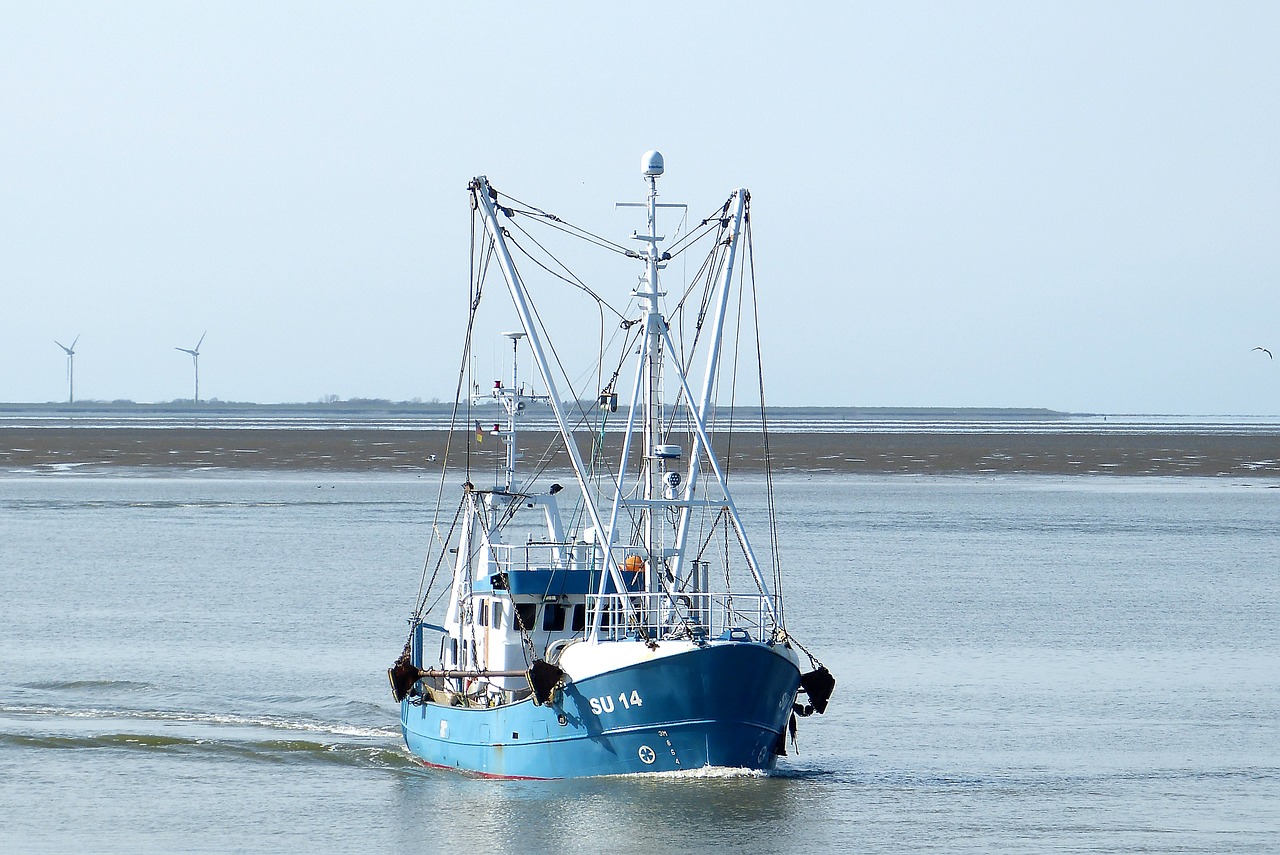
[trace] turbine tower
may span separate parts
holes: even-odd
[[[194,348],[190,349],[179,347],[174,348],[192,356],[194,369],[195,381],[194,403],[199,404],[199,372],[198,368],[199,350],[204,338],[207,333],[207,329]]]
[[[65,346],[55,340],[55,342],[67,355],[68,402],[70,404],[74,404],[74,387],[73,383],[74,373],[74,350],[79,337],[78,333],[71,346]]]

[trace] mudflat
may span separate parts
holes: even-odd
[[[718,451],[727,453],[730,469],[763,472],[767,458],[776,472],[911,474],[998,474],[1002,473],[1251,476],[1280,477],[1280,436],[1269,434],[1079,432],[950,433],[906,432],[780,433],[770,436],[767,451],[759,437],[715,438]],[[504,452],[500,438],[488,436],[476,444],[474,434],[436,430],[347,429],[159,428],[40,427],[0,429],[0,468],[12,471],[100,470],[118,468],[197,470],[437,471],[447,457],[460,464],[469,453],[474,471],[494,469]],[[567,468],[568,456],[554,435],[543,431],[522,433],[523,467]],[[608,436],[602,454],[617,465],[617,439]],[[589,457],[588,439],[579,448]]]

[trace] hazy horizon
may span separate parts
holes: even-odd
[[[252,401],[248,400],[202,399],[196,404],[190,397],[154,401],[78,399],[71,405],[66,401],[0,401],[0,410],[17,411],[22,409],[58,411],[124,408],[157,409],[169,408],[216,411],[220,408],[301,409],[323,411],[328,409],[378,412],[380,407],[413,410],[430,408],[446,412],[452,408],[454,402],[440,399],[394,399],[355,396],[336,400]],[[802,404],[768,404],[768,412],[794,412],[862,414],[869,418],[902,416],[911,417],[937,416],[942,418],[986,415],[999,418],[1042,418],[1049,419],[1091,417],[1178,419],[1224,418],[1231,419],[1262,420],[1280,419],[1280,413],[1172,413],[1129,411],[1072,411],[1049,407],[1003,406],[998,407],[858,405]],[[735,406],[719,406],[718,410],[758,411],[758,405],[739,404]],[[483,408],[495,405],[472,405],[473,412],[490,412]],[[620,405],[619,411],[626,413],[626,405]],[[581,402],[590,405],[590,399]]]

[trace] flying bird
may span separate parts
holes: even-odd
[[[1269,349],[1262,347],[1255,347],[1251,350],[1256,351],[1261,351],[1265,353],[1270,358],[1274,359],[1273,355]]]

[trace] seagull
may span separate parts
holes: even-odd
[[[1255,347],[1251,350],[1256,351],[1261,351],[1265,353],[1270,358],[1274,359],[1273,355],[1269,349],[1262,347]]]

